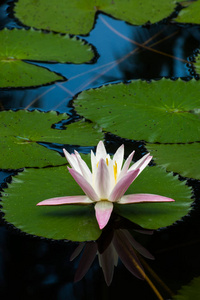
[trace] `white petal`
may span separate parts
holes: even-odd
[[[81,170],[81,172],[84,178],[90,183],[91,183],[92,179],[92,175],[90,170],[85,162],[81,157],[77,151],[73,151],[75,152],[75,155],[77,159],[79,166]]]
[[[101,158],[106,159],[107,153],[103,142],[101,141],[100,141],[97,146],[96,153],[96,157],[98,162]]]
[[[111,190],[110,185],[110,175],[108,169],[108,168],[104,159],[100,159],[98,166],[95,182],[95,189],[100,199],[108,199],[108,195],[109,195]]]
[[[73,154],[68,153],[66,150],[67,149],[63,149],[64,154],[69,163],[72,168],[81,174],[82,174],[82,173],[79,166],[76,156]]]
[[[135,152],[134,150],[128,157],[125,162],[121,171],[118,178],[118,182],[127,172],[129,167],[132,160],[133,156]]]
[[[113,162],[115,165],[115,160],[117,164],[118,173],[118,175],[121,169],[124,157],[124,145],[122,144],[117,150],[113,157]]]
[[[148,153],[139,160],[132,165],[128,171],[128,172],[139,168],[140,170],[138,175],[142,172],[144,168],[148,165],[152,158],[152,156],[150,156],[150,153]]]

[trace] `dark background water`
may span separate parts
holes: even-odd
[[[97,87],[109,83],[141,78],[146,80],[157,79],[164,77],[173,78],[181,77],[187,80],[196,76],[192,68],[188,68],[190,61],[192,61],[200,42],[200,26],[171,24],[169,19],[151,26],[131,26],[122,21],[115,20],[103,14],[98,14],[94,27],[90,34],[84,38],[95,47],[97,61],[94,63],[78,65],[68,64],[49,64],[37,63],[55,71],[61,73],[68,78],[68,82],[35,88],[17,89],[1,89],[0,94],[0,109],[39,109],[44,111],[55,110],[59,112],[66,112],[71,115],[71,122],[78,117],[74,110],[71,101],[76,94],[85,89]],[[147,283],[139,280],[129,273],[121,263],[115,269],[113,281],[109,289],[105,283],[97,258],[88,273],[80,282],[74,283],[73,278],[79,261],[70,262],[69,257],[77,245],[74,243],[61,241],[57,242],[30,236],[20,232],[10,225],[4,223],[2,218],[0,230],[0,286],[2,299],[56,299],[60,300],[69,299],[115,299],[120,297],[136,299],[157,299]],[[182,220],[170,227],[155,232],[153,236],[141,237],[139,241],[156,257],[155,261],[146,261],[150,266],[174,293],[183,285],[186,284],[196,276],[200,276],[200,261],[199,257],[200,249],[200,231],[199,182],[195,180],[188,180],[188,184],[194,188],[194,203],[192,212]],[[109,69],[107,64],[117,61],[138,47],[129,41],[121,38],[106,26],[104,20],[127,38],[136,41],[141,44],[155,35],[158,36],[149,42],[148,46],[157,43],[153,48],[169,54],[174,58],[143,49]],[[0,29],[5,27],[11,28],[16,27],[20,28],[21,24],[12,16],[12,1],[3,1],[0,7]],[[106,147],[112,154],[123,141],[129,154],[134,145],[138,145],[138,156],[144,152],[143,143],[132,141],[122,140],[110,134],[106,134]],[[2,188],[6,187],[6,182],[15,171],[0,171],[0,180]],[[154,279],[154,283],[158,288],[165,299],[170,299],[169,295]],[[90,151],[90,147],[80,147],[79,151],[86,153]],[[186,62],[179,61],[177,57],[181,58]],[[51,146],[56,148],[56,144]]]

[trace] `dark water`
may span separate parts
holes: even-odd
[[[181,77],[186,80],[196,77],[192,69],[188,69],[186,61],[190,62],[195,54],[200,41],[200,27],[171,24],[167,21],[151,26],[131,26],[122,21],[115,20],[103,14],[99,14],[96,19],[94,30],[84,39],[94,45],[98,61],[94,64],[75,65],[71,64],[39,64],[47,67],[51,70],[61,73],[69,79],[66,83],[23,89],[1,89],[0,94],[0,110],[11,109],[39,109],[44,111],[55,110],[59,112],[66,112],[71,115],[71,121],[78,117],[73,109],[71,101],[76,94],[85,89],[98,87],[104,84],[141,78],[146,80],[157,79],[164,77],[173,78]],[[96,259],[88,273],[80,282],[74,283],[73,278],[79,261],[70,262],[69,257],[77,245],[70,242],[55,242],[26,235],[6,224],[2,220],[0,230],[0,284],[2,299],[56,299],[60,300],[69,299],[115,299],[120,296],[126,299],[157,299],[147,283],[136,278],[120,263],[115,270],[113,282],[109,288],[105,284],[103,274]],[[199,181],[189,179],[188,184],[194,188],[194,207],[190,215],[168,228],[155,232],[153,236],[141,237],[139,241],[156,257],[155,261],[148,261],[149,265],[154,271],[174,293],[182,286],[200,274],[200,262],[199,258],[200,248],[200,208],[198,202],[199,194]],[[136,41],[141,44],[152,37],[157,36],[147,44],[157,43],[155,49],[169,54],[171,58],[148,50],[142,49],[108,70],[107,64],[113,61],[119,60],[137,47],[129,41],[121,38],[106,26],[104,22],[108,22],[111,26],[129,39]],[[9,28],[20,27],[19,23],[13,18],[10,7],[4,2],[0,7],[0,29],[6,26]],[[106,140],[106,146],[111,154],[123,141],[107,133]],[[2,171],[0,175],[0,180],[3,188],[14,172]],[[165,299],[170,299],[169,293],[155,280],[153,280]],[[127,154],[131,151],[134,141],[124,141]],[[137,143],[139,156],[145,151],[142,143]],[[86,153],[90,151],[90,147],[79,147],[79,152]],[[179,61],[177,57],[185,61]],[[53,148],[57,145],[49,145]]]

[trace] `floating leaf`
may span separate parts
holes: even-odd
[[[200,122],[199,115],[200,103],[199,99],[200,87],[200,81],[193,80],[186,82],[179,79],[175,81],[167,79],[163,79],[158,81],[147,82],[139,80],[133,81],[127,84],[122,83],[104,86],[100,88],[83,91],[74,102],[77,112],[87,118],[95,122],[105,130],[121,137],[136,140],[144,140],[150,142],[154,142],[173,143],[198,141],[200,138]]]
[[[180,11],[178,15],[175,19],[176,22],[185,23],[200,24],[200,2],[198,1],[191,1],[188,7],[184,8]]]
[[[155,23],[169,16],[174,11],[177,1],[171,0],[154,0],[153,6],[149,0],[141,0],[135,1],[123,0],[125,1],[117,0],[113,1],[107,0],[98,0],[84,1],[76,0],[72,1],[68,0],[62,1],[58,3],[56,0],[51,0],[51,2],[43,0],[37,0],[37,4],[34,0],[19,0],[15,5],[15,15],[20,21],[29,26],[32,26],[36,28],[44,29],[73,34],[86,34],[92,30],[96,12],[99,11],[109,14],[118,19],[126,21],[132,24],[139,25],[143,24],[149,21]]]
[[[11,223],[20,229],[28,233],[54,239],[67,239],[76,241],[93,240],[98,239],[100,232],[95,216],[93,204],[84,206],[78,205],[46,206],[36,206],[37,203],[48,198],[75,195],[83,195],[82,191],[64,166],[59,167],[39,169],[28,169],[14,177],[12,182],[4,194],[2,199],[3,211],[7,222]],[[190,208],[191,200],[191,193],[190,188],[185,185],[185,183],[180,181],[170,173],[169,174],[159,167],[150,167],[141,174],[131,186],[127,193],[155,193],[173,198],[177,201],[174,203],[162,203],[119,205],[115,204],[114,208],[118,213],[145,228],[151,228],[155,229],[169,225],[187,214]],[[90,159],[90,155],[85,155],[84,160],[88,163]]]
[[[166,168],[166,170],[171,171],[178,173],[183,176],[198,179],[200,179],[200,159],[199,161],[200,153],[200,143],[193,143],[191,144],[147,144],[146,147],[149,152],[151,152],[156,163]]]
[[[170,225],[184,216],[189,213],[191,202],[192,204],[191,195],[192,197],[191,190],[184,182],[179,181],[177,176],[175,176],[171,173],[166,173],[164,169],[156,166],[157,167],[148,167],[138,176],[134,182],[127,191],[126,194],[141,193],[147,193],[156,194],[164,196],[171,198],[175,200],[175,202],[161,203],[145,203],[125,205],[118,205],[118,213],[121,215],[145,228],[151,229],[155,229],[166,226]]]
[[[200,277],[196,277],[198,278],[194,278],[188,285],[182,287],[178,292],[178,294],[172,297],[172,300],[192,300],[199,299],[200,291]]]
[[[86,122],[80,121],[65,126],[65,130],[52,129],[52,124],[57,123],[63,119],[68,120],[68,114],[58,114],[52,111],[47,113],[36,111],[38,110],[32,112],[24,110],[20,110],[16,112],[10,111],[4,111],[0,112],[0,141],[1,139],[0,146],[1,151],[0,160],[0,168],[5,169],[15,169],[25,167],[43,167],[49,165],[57,165],[66,163],[66,159],[62,157],[55,151],[50,150],[43,146],[38,144],[37,142],[43,142],[89,146],[95,146],[99,140],[103,138],[103,134],[99,130],[94,128],[94,124]]]
[[[64,78],[44,68],[35,65],[29,62],[30,61],[61,62],[62,63],[70,62],[77,63],[81,63],[89,61],[93,58],[93,53],[90,46],[83,43],[83,41],[71,38],[67,35],[63,35],[52,33],[45,33],[40,31],[19,29],[8,30],[6,28],[0,32],[0,66],[1,70],[0,77],[0,87],[7,87],[34,86],[49,83],[58,80],[64,80]]]
[[[15,177],[3,197],[3,211],[5,214],[6,221],[13,224],[18,228],[28,233],[53,239],[67,239],[75,241],[95,240],[99,237],[101,232],[94,216],[94,208],[91,206],[72,206],[72,205],[48,207],[47,206],[43,207],[35,206],[38,202],[47,198],[66,195],[74,195],[82,193],[81,190],[69,173],[66,166],[49,168],[39,169],[32,169],[26,170]]]

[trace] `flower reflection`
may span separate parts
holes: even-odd
[[[120,146],[112,158],[107,153],[104,145],[102,141],[97,144],[96,157],[91,150],[91,162],[92,172],[76,150],[73,154],[69,154],[64,148],[63,150],[67,160],[71,166],[68,170],[72,176],[82,189],[85,195],[69,196],[48,199],[36,204],[39,205],[53,205],[76,204],[88,204],[95,203],[95,212],[97,221],[100,229],[105,227],[109,220],[113,209],[113,205],[115,202],[119,204],[126,204],[146,202],[165,202],[174,201],[173,199],[157,195],[149,194],[136,194],[124,195],[130,185],[148,164],[152,158],[148,153],[135,163],[129,168],[131,162],[135,151],[131,153],[123,164],[124,154],[124,145]]]
[[[144,275],[145,273],[138,257],[138,253],[139,254],[149,259],[155,259],[149,252],[149,251],[136,241],[128,229],[122,228],[112,228],[111,229],[109,225],[109,229],[103,231],[99,239],[95,241],[80,243],[71,256],[71,260],[73,260],[83,251],[78,268],[76,272],[74,280],[77,281],[81,280],[85,275],[89,269],[95,258],[98,254],[99,264],[102,269],[106,283],[109,287],[112,281],[114,272],[114,268],[118,263],[118,259],[120,258],[125,267],[135,276],[140,279],[144,279]],[[154,231],[143,229],[138,230],[134,230],[146,234],[152,234]]]

